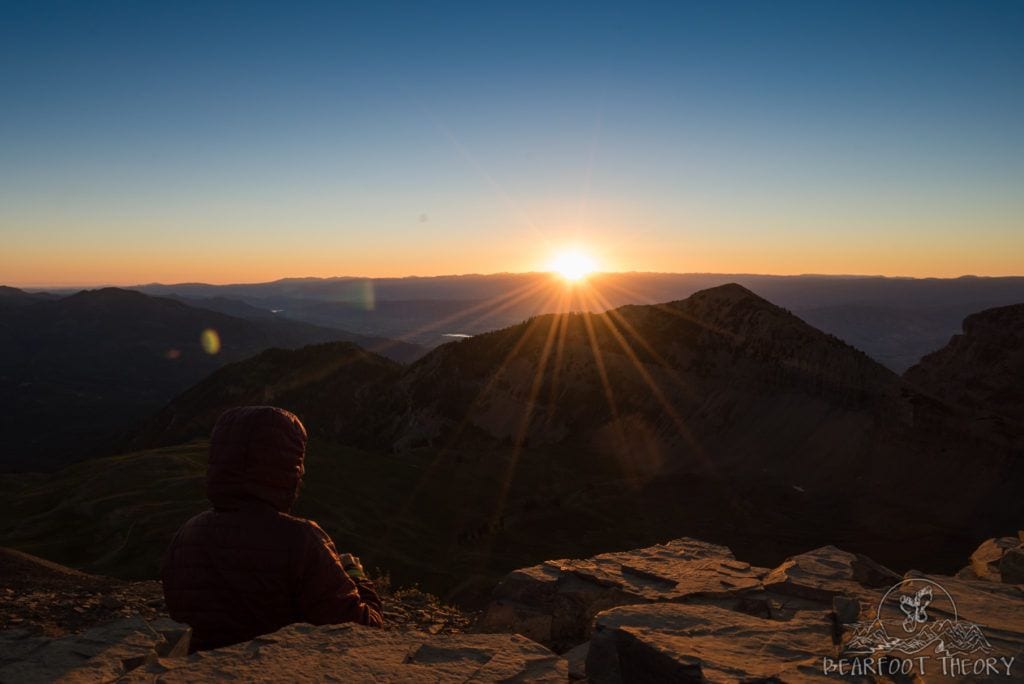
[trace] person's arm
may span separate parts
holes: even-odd
[[[297,595],[301,620],[317,625],[351,622],[372,626],[381,626],[383,622],[381,601],[371,582],[364,577],[354,581],[343,567],[332,540],[319,526],[310,521],[310,531],[302,552]]]
[[[369,580],[364,571],[359,558],[349,553],[339,555],[341,564],[346,573],[353,580],[362,599],[369,605],[376,608],[383,616],[382,606],[382,602],[378,594],[372,581]]]

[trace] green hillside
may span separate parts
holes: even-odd
[[[340,550],[359,554],[368,568],[386,572],[400,586],[418,584],[424,589],[471,606],[484,599],[499,577],[511,569],[560,557],[584,556],[611,549],[633,548],[666,540],[666,529],[731,545],[759,564],[769,565],[809,543],[841,543],[858,550],[884,553],[895,568],[912,562],[921,545],[905,548],[866,510],[838,510],[832,500],[770,486],[762,482],[730,483],[681,474],[646,483],[643,478],[624,478],[617,462],[594,453],[502,449],[484,453],[420,451],[399,456],[373,454],[313,439],[309,446],[306,477],[295,513],[318,521],[334,537]],[[178,525],[207,506],[203,489],[207,443],[193,443],[76,463],[52,475],[0,475],[0,544],[91,572],[129,579],[157,578],[160,559]],[[923,522],[913,526],[920,544],[960,549],[956,536]],[[954,562],[933,556],[938,567]]]

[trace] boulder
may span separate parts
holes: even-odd
[[[26,630],[7,630],[0,633],[0,682],[16,682],[23,683],[60,681],[66,683],[106,681],[114,681],[146,663],[155,661],[162,655],[183,655],[187,653],[190,627],[165,619],[150,624],[138,616],[95,627],[83,633],[54,639],[30,635]]]
[[[615,684],[638,681],[691,682],[722,681],[755,681],[827,680],[821,669],[821,658],[836,652],[832,639],[834,622],[829,611],[802,611],[785,621],[767,619],[715,606],[662,603],[619,607],[603,612],[597,617],[586,663],[587,680],[593,684]]]
[[[764,578],[763,585],[768,592],[819,602],[831,606],[836,596],[872,598],[874,588],[887,588],[903,579],[899,575],[863,555],[847,552],[832,546],[826,546],[790,558],[773,570]]]
[[[324,626],[296,624],[245,643],[192,655],[186,658],[161,658],[152,660],[123,678],[124,682],[186,682],[231,680],[253,682],[312,682],[333,681],[442,682],[491,681],[524,682],[565,682],[569,679],[567,662],[544,647],[520,635],[490,634],[431,635],[412,631],[387,631],[351,624]]]
[[[1003,537],[989,539],[982,543],[971,555],[968,576],[972,573],[976,578],[998,582],[1001,581],[1000,564],[1003,557],[1009,550],[1021,548],[1021,540],[1017,537]]]
[[[640,603],[675,602],[702,597],[707,599],[733,597],[760,587],[760,580],[768,571],[736,559],[728,548],[692,539],[683,538],[654,546],[628,551],[602,554],[588,559],[567,559],[552,561],[512,572],[499,583],[481,620],[480,629],[486,632],[518,632],[560,651],[588,639],[593,618],[599,612],[618,606]]]

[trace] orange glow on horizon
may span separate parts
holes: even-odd
[[[752,245],[725,250],[715,243],[692,240],[686,245],[625,245],[612,249],[614,261],[553,268],[551,251],[544,254],[529,245],[506,251],[459,251],[431,249],[416,255],[323,250],[320,254],[266,254],[259,250],[235,255],[229,249],[152,251],[147,249],[84,247],[71,252],[53,249],[26,249],[17,245],[0,253],[0,285],[43,289],[199,282],[213,285],[268,282],[286,278],[321,277],[390,278],[555,271],[581,277],[586,271],[625,272],[750,274],[798,275],[805,274],[865,275],[945,278],[973,275],[995,277],[1021,275],[1018,253],[1008,248],[996,253],[946,248],[940,255],[916,254],[911,249],[875,250],[869,248],[818,250],[806,245],[782,249],[757,249]]]

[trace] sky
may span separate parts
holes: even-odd
[[[263,281],[296,276],[396,276],[543,270],[565,248],[587,253],[602,270],[746,273],[828,273],[936,276],[1024,274],[1024,2],[829,2],[583,3],[48,2],[3,2],[0,14],[0,283],[21,286]]]

